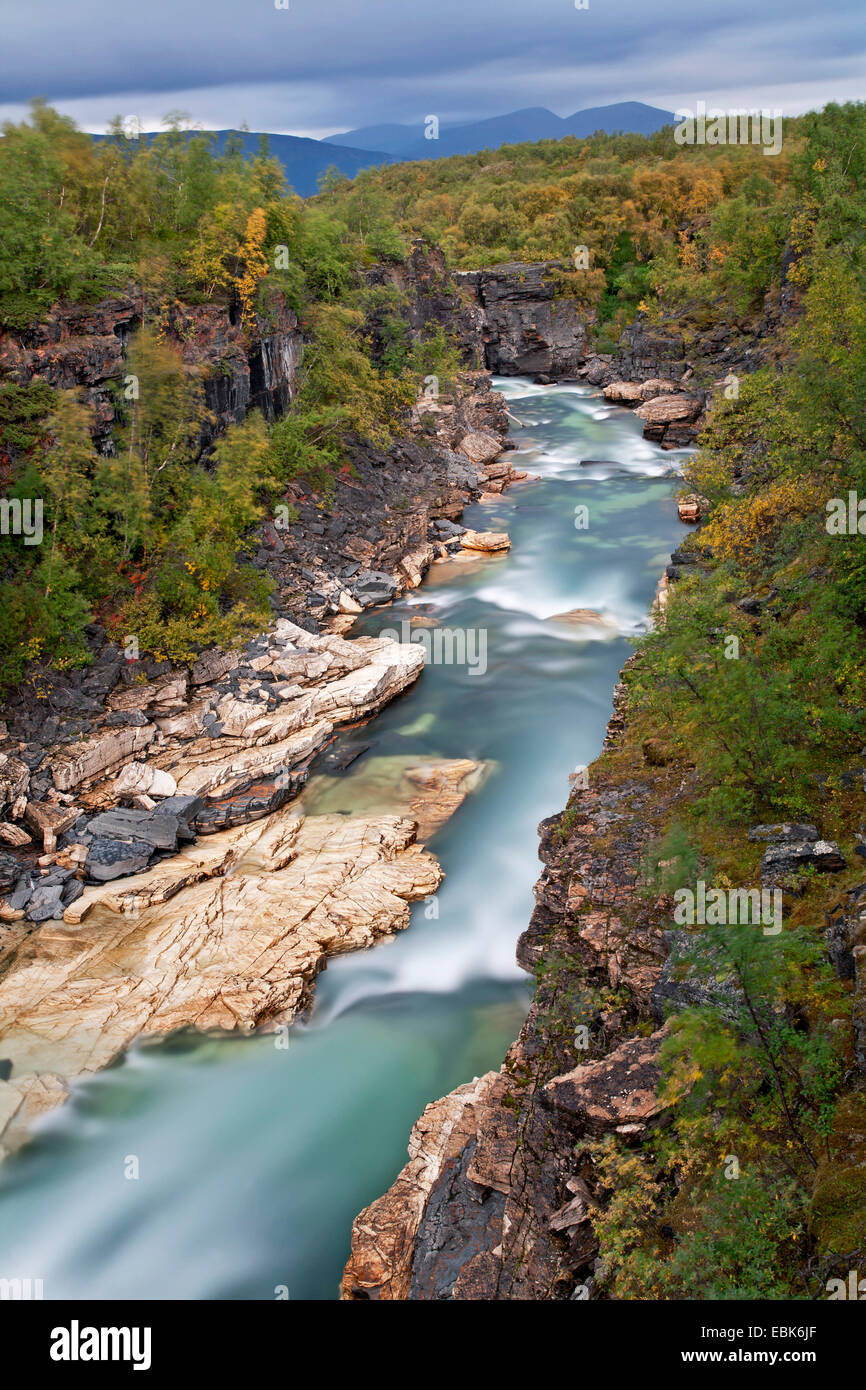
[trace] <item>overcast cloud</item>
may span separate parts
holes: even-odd
[[[287,11],[268,0],[0,0],[0,119],[21,119],[32,96],[43,96],[89,130],[102,130],[113,115],[136,116],[151,130],[170,109],[181,109],[205,127],[237,126],[317,136],[384,121],[417,122],[434,113],[444,122],[482,118],[526,106],[546,106],[561,115],[608,102],[636,99],[667,108],[693,107],[698,98],[720,106],[777,108],[790,115],[828,101],[866,97],[866,8],[862,0],[834,0],[824,7],[810,0],[589,0],[589,10],[576,10],[573,0],[291,0]]]

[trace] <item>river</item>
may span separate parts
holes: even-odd
[[[546,388],[510,378],[496,382],[525,428],[513,428],[520,450],[516,464],[539,477],[465,510],[463,524],[479,530],[508,530],[513,549],[501,557],[433,567],[423,586],[395,605],[365,614],[355,630],[374,634],[420,615],[475,636],[474,665],[428,664],[417,683],[366,727],[341,737],[372,745],[342,776],[317,777],[305,794],[307,810],[354,811],[370,808],[393,767],[411,757],[471,757],[488,765],[485,781],[429,843],[448,875],[434,901],[415,906],[410,928],[379,948],[333,960],[320,978],[311,1017],[291,1030],[286,1048],[270,1037],[207,1037],[189,1033],[135,1047],[108,1070],[76,1086],[70,1102],[38,1124],[33,1141],[0,1169],[0,1276],[42,1279],[45,1298],[335,1299],[354,1215],[388,1187],[405,1161],[409,1129],[427,1103],[500,1063],[526,1012],[530,986],[514,960],[515,942],[529,920],[538,871],[536,824],[565,805],[569,772],[599,754],[618,671],[630,652],[629,636],[643,629],[659,575],[683,533],[674,504],[676,457],[641,439],[641,422],[582,386]],[[608,621],[595,629],[549,620],[573,608],[592,608]],[[588,525],[576,526],[578,506],[587,507]]]

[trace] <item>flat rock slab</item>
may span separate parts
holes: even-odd
[[[308,1003],[311,984],[329,955],[369,946],[409,924],[411,902],[434,893],[443,876],[435,859],[417,846],[413,822],[393,815],[370,821],[339,816],[301,818],[289,807],[266,820],[215,835],[150,871],[116,885],[88,889],[68,911],[67,922],[37,928],[0,983],[0,1017],[4,1056],[12,1061],[12,1081],[45,1070],[69,1079],[102,1068],[139,1036],[166,1033],[182,1027],[244,1031],[289,1020]]]
[[[486,552],[500,552],[510,549],[511,543],[508,533],[482,532],[467,530],[460,537],[460,544],[463,549]]]

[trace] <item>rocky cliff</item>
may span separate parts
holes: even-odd
[[[488,269],[456,273],[454,279],[477,308],[485,364],[492,372],[504,375],[541,375],[551,379],[575,376],[584,362],[589,332],[587,321],[570,297],[559,295],[556,278],[550,272],[560,268],[556,262],[537,264],[510,263]]]
[[[642,896],[641,859],[654,830],[654,811],[662,792],[676,800],[679,780],[652,770],[618,765],[614,751],[624,727],[621,708],[610,725],[609,759],[590,768],[590,788],[574,790],[565,813],[541,824],[540,856],[544,864],[530,925],[518,942],[518,962],[540,979],[530,1012],[500,1071],[488,1073],[429,1106],[411,1133],[408,1162],[389,1191],[356,1219],[342,1290],[346,1299],[569,1299],[592,1294],[597,1246],[590,1215],[597,1188],[590,1160],[581,1154],[581,1139],[613,1131],[636,1142],[661,1120],[663,1108],[656,1095],[662,1026],[653,995],[666,955],[662,924],[670,903]]]
[[[207,414],[202,421],[202,448],[231,423],[242,421],[250,407],[258,407],[271,420],[289,406],[302,353],[302,337],[296,316],[280,296],[274,296],[265,315],[258,315],[250,335],[242,330],[239,311],[229,304],[186,305],[176,302],[160,325],[167,338],[178,346],[183,360],[203,381]],[[27,330],[0,335],[0,375],[23,386],[36,376],[59,390],[77,389],[94,411],[94,435],[102,452],[111,452],[115,412],[113,392],[123,387],[126,374],[125,350],[131,336],[151,314],[140,291],[133,289],[127,295],[88,306],[59,306],[46,319]]]

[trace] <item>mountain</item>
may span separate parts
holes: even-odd
[[[278,134],[267,134],[271,154],[281,161],[291,188],[303,198],[317,193],[317,179],[330,167],[334,166],[351,179],[363,168],[391,162],[389,154],[379,149],[354,148],[346,144],[335,144],[309,138]],[[227,130],[214,131],[220,149],[224,149],[227,136],[232,135],[241,140],[245,154],[255,155],[261,137],[259,133]],[[144,135],[145,139],[151,140],[153,135]],[[96,140],[108,137],[95,136]]]
[[[395,162],[437,158],[497,149],[500,145],[576,136],[582,138],[596,131],[650,133],[675,120],[673,114],[635,101],[582,110],[562,119],[545,108],[533,107],[466,124],[442,124],[437,140],[424,138],[424,125],[379,124],[335,135],[324,141],[282,134],[267,134],[270,151],[283,164],[289,184],[302,198],[316,194],[318,178],[332,166],[351,179],[362,169]],[[246,154],[255,155],[262,135],[256,132],[222,130],[214,132],[221,150],[230,134],[240,140]],[[152,134],[143,135],[148,141],[154,138]]]
[[[423,124],[413,125],[388,124],[361,128],[328,137],[332,146],[367,148],[374,146],[398,160],[426,159],[473,153],[486,149],[494,150],[504,144],[538,141],[544,139],[560,139],[567,135],[586,137],[601,129],[609,133],[618,131],[648,134],[675,120],[673,113],[638,102],[625,102],[578,111],[562,119],[546,108],[534,107],[471,123],[440,125],[438,139],[425,139]]]

